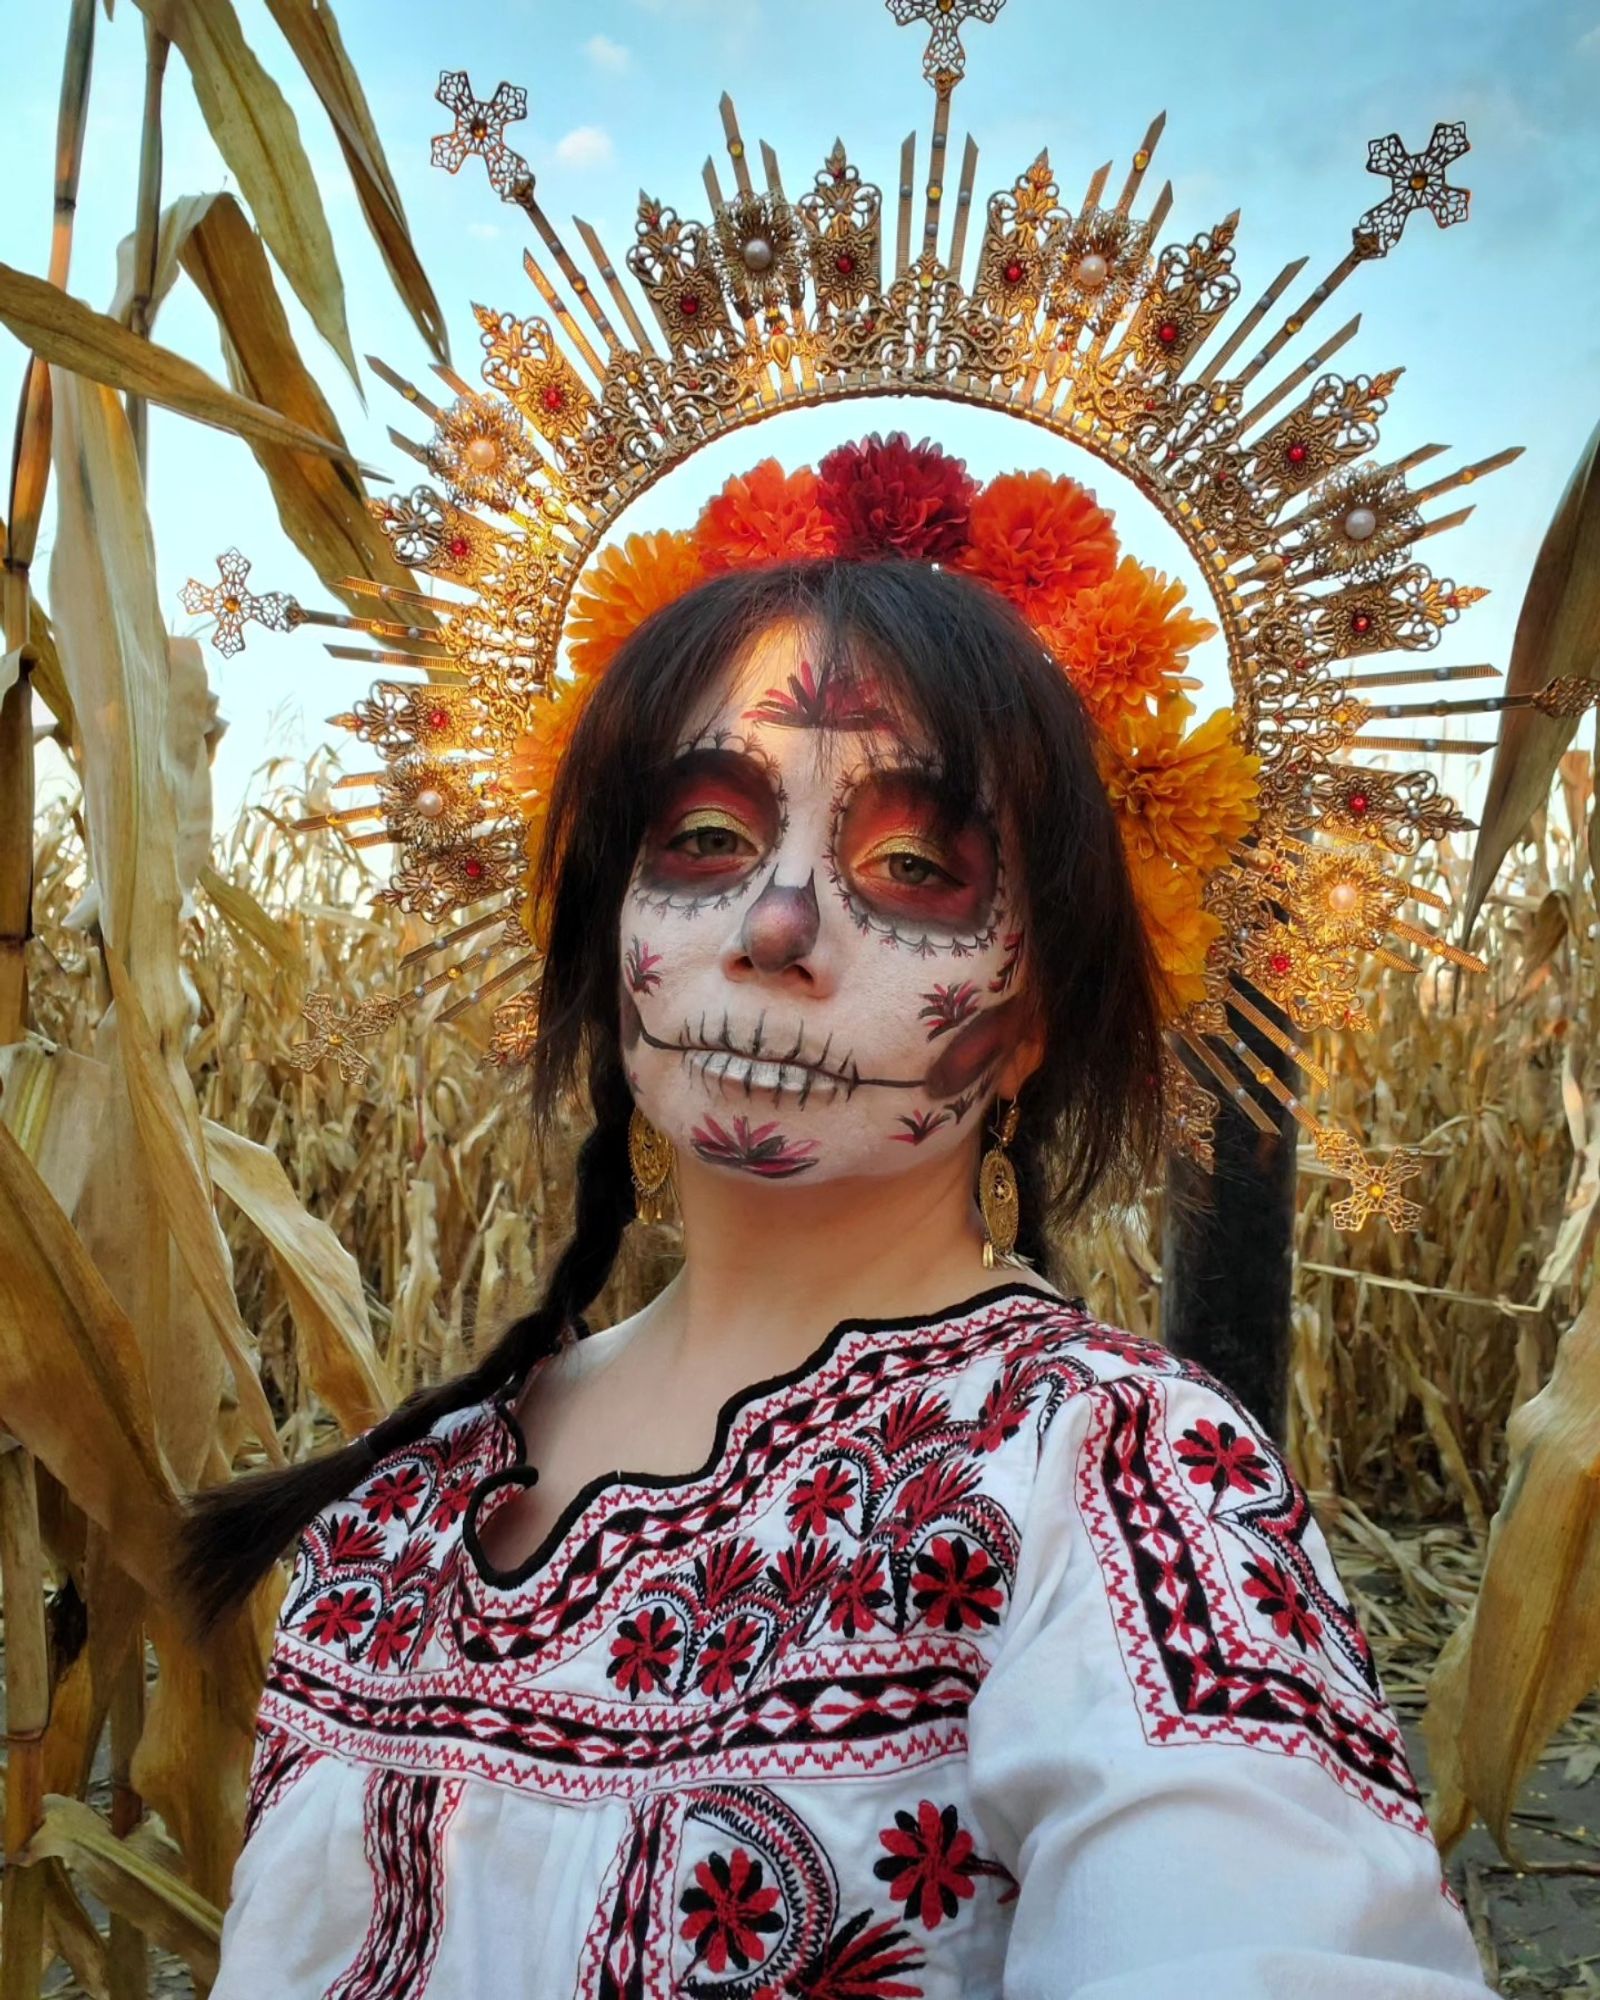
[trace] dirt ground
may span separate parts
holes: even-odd
[[[1513,2000],[1600,2000],[1600,1703],[1592,1699],[1552,1741],[1524,1792],[1515,1822],[1521,1867],[1503,1858],[1482,1826],[1475,1827],[1450,1858],[1447,1872],[1466,1909],[1493,1990]],[[1400,1716],[1424,1790],[1428,1788],[1426,1752],[1418,1728],[1427,1669],[1475,1582],[1476,1553],[1459,1529],[1381,1530],[1362,1520],[1331,1534],[1341,1572],[1352,1591],[1377,1655],[1386,1688]],[[195,1991],[182,1962],[154,1953],[149,1990],[153,2000],[176,2000]],[[83,1990],[58,1961],[41,1989],[55,2000],[82,2000]],[[91,1802],[107,1811],[110,1790],[102,1777],[91,1788]],[[102,1926],[106,1913],[90,1904]]]

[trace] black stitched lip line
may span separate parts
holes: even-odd
[[[702,1013],[697,1031],[686,1018],[676,1040],[669,1041],[655,1036],[640,1017],[641,1034],[646,1043],[657,1050],[684,1056],[728,1054],[744,1060],[803,1071],[807,1078],[798,1095],[798,1104],[803,1107],[816,1081],[827,1081],[843,1089],[847,1099],[860,1087],[914,1089],[923,1087],[925,1078],[883,1078],[862,1075],[851,1053],[832,1066],[827,1062],[833,1038],[830,1032],[818,1056],[808,1060],[802,1056],[805,1028],[798,1028],[792,1048],[786,1051],[765,1047],[765,1012],[755,1026],[750,1046],[742,1046],[734,1037],[729,1014],[724,1014],[719,1031],[708,1031],[708,1013]],[[755,1086],[748,1075],[745,1079],[746,1095],[771,1086]]]

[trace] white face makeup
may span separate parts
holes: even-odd
[[[784,626],[757,641],[727,694],[682,746],[662,812],[643,844],[621,917],[623,1051],[637,1103],[685,1156],[767,1182],[889,1175],[964,1144],[994,1093],[994,1079],[1023,1029],[1023,925],[1011,896],[997,830],[984,814],[954,831],[942,830],[925,762],[876,705],[868,679],[813,669],[803,633]]]

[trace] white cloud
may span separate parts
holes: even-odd
[[[1576,51],[1587,56],[1600,56],[1600,24],[1596,24],[1580,36],[1576,44]]]
[[[597,33],[584,44],[584,51],[597,68],[613,73],[620,73],[628,69],[631,63],[630,49],[601,33]]]
[[[598,126],[580,126],[569,132],[559,140],[555,149],[556,157],[564,164],[581,168],[602,165],[610,161],[613,156],[613,145],[609,132]]]
[[[501,229],[497,224],[473,220],[466,225],[467,235],[480,240],[497,240],[501,234]]]

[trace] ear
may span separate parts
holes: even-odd
[[[1036,1012],[1031,1011],[1021,1033],[995,1074],[995,1086],[1001,1099],[1016,1099],[1027,1081],[1042,1065],[1045,1055],[1045,1043],[1043,1025]]]

